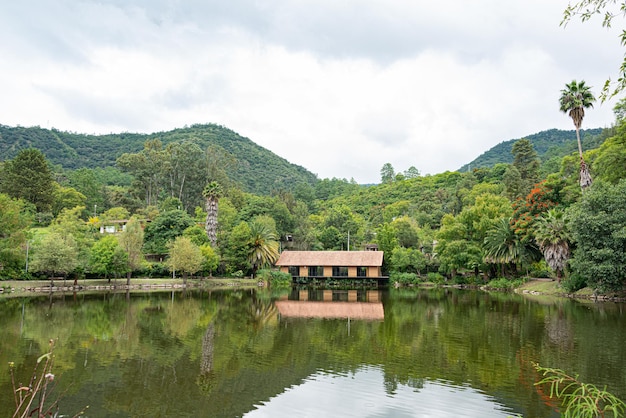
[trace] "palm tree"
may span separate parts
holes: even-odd
[[[253,268],[252,277],[254,277],[257,269],[264,266],[273,264],[278,258],[279,254],[278,241],[276,240],[276,236],[267,225],[261,222],[252,222],[250,226],[251,232],[251,236],[250,247],[248,255],[248,259]]]
[[[525,255],[525,249],[523,244],[511,226],[511,218],[501,218],[486,234],[483,247],[485,252],[484,261],[488,263],[500,264],[501,269],[501,273],[504,277],[504,269],[506,265],[521,263]]]
[[[557,281],[560,282],[561,276],[570,254],[569,247],[570,235],[567,226],[567,220],[563,211],[555,208],[552,208],[537,220],[534,231],[535,239],[541,250],[547,263],[557,274]]]
[[[203,195],[206,200],[206,208],[207,214],[205,224],[205,230],[209,239],[212,248],[216,248],[217,242],[218,212],[218,203],[222,193],[222,189],[219,183],[215,181],[212,181],[206,185],[203,191]]]
[[[572,119],[575,126],[580,158],[580,185],[583,190],[587,187],[591,185],[592,181],[587,165],[584,161],[579,131],[585,114],[585,108],[592,107],[596,99],[584,81],[577,82],[574,79],[571,83],[567,84],[565,89],[561,90],[561,95],[559,102],[561,111],[568,114]]]

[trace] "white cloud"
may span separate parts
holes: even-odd
[[[331,1],[308,0],[280,5],[247,1],[71,1],[48,2],[34,0],[26,2],[7,2],[0,7],[0,47],[0,85],[5,99],[0,104],[3,125],[38,125],[80,132],[159,131],[207,121],[222,124],[285,158],[324,177],[353,178],[360,182],[378,182],[381,165],[389,161],[398,172],[415,165],[423,174],[456,169],[499,142],[553,128],[572,129],[571,120],[558,112],[558,91],[572,79],[584,79],[597,90],[617,68],[623,55],[616,34],[601,28],[599,22],[572,22],[567,29],[559,27],[563,5],[537,0],[517,4],[491,0],[472,2],[449,0],[443,3],[407,0]],[[612,122],[611,102],[586,113],[585,127],[607,126]]]

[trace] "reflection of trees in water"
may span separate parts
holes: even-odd
[[[215,333],[215,326],[214,321],[211,321],[208,326],[206,331],[203,337],[202,344],[201,369],[201,374],[205,375],[211,372],[213,368],[214,341]]]
[[[266,325],[273,321],[277,320],[278,311],[274,303],[270,300],[263,300],[255,297],[251,302],[249,309],[249,320],[255,329],[263,328]]]
[[[545,317],[545,331],[550,342],[557,345],[563,349],[573,349],[573,340],[571,326],[570,322],[562,309],[559,309],[557,313]]]

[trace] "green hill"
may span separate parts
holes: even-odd
[[[302,167],[293,164],[231,130],[215,124],[205,124],[149,134],[125,133],[102,135],[91,135],[45,129],[38,127],[12,127],[0,125],[0,160],[11,159],[22,149],[33,147],[41,150],[52,164],[61,166],[66,169],[109,167],[115,166],[116,159],[124,153],[135,153],[141,151],[146,140],[157,139],[165,145],[186,140],[193,140],[204,150],[210,145],[216,145],[227,151],[236,161],[230,174],[231,179],[242,185],[247,191],[258,194],[268,194],[271,190],[282,189],[292,190],[297,184],[304,183],[314,184],[318,180],[316,175]]]
[[[577,144],[576,135],[574,130],[567,131],[552,129],[524,137],[526,139],[530,140],[541,161],[545,162],[555,157],[561,158],[572,153],[577,151]],[[513,163],[513,157],[511,151],[514,143],[521,138],[517,138],[502,142],[482,154],[471,162],[459,168],[458,172],[463,172],[478,168],[491,167],[499,163]],[[602,142],[601,134],[602,128],[591,129],[581,130],[581,138],[584,150],[597,148]]]

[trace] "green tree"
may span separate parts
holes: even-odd
[[[213,273],[219,265],[220,257],[210,245],[210,244],[206,243],[199,247],[202,254],[204,258],[203,266],[202,267],[202,271],[210,273],[209,274],[211,277]]]
[[[68,274],[73,272],[78,265],[78,251],[76,242],[71,234],[63,235],[53,232],[46,235],[35,247],[32,261],[30,264],[32,271],[46,273],[50,276],[51,284],[53,285],[54,276],[61,274],[65,279]],[[76,278],[73,285],[77,284]]]
[[[167,159],[167,154],[162,145],[160,140],[155,139],[144,142],[144,149],[138,153],[124,153],[116,161],[117,166],[122,170],[128,172],[134,176],[134,180],[133,187],[137,190],[138,194],[144,198],[146,206],[153,205],[157,206],[159,196],[164,186],[164,182],[169,166]]]
[[[513,165],[519,172],[522,183],[522,187],[521,194],[524,195],[528,194],[532,188],[539,180],[539,160],[532,144],[528,139],[521,139],[513,143],[512,152],[514,158]]]
[[[176,272],[174,271],[182,272],[183,276],[183,283],[187,285],[187,278],[188,274],[193,275],[201,269],[205,260],[199,247],[191,242],[189,238],[182,236],[178,236],[175,240],[168,245],[169,253],[169,257],[167,263],[171,271]]]
[[[394,180],[395,176],[395,172],[393,167],[391,163],[385,163],[381,169],[380,173],[381,175],[381,183],[385,184],[392,183]]]
[[[112,235],[106,235],[93,245],[90,252],[90,260],[89,264],[92,272],[98,274],[103,275],[110,283],[112,274],[116,278],[128,270],[128,255],[120,245],[116,236]]]
[[[254,278],[257,270],[266,266],[270,266],[274,264],[278,258],[279,252],[279,245],[274,232],[269,228],[267,224],[259,221],[253,221],[250,225],[251,236],[248,256],[248,260],[252,266],[252,277]]]
[[[570,229],[573,239],[576,244],[570,263],[572,271],[572,280],[578,288],[585,283],[594,289],[601,292],[619,290],[623,288],[626,280],[626,250],[626,207],[624,203],[626,199],[626,180],[622,180],[616,185],[612,185],[601,182],[597,182],[584,194],[579,202],[571,207],[568,213],[570,220]]]
[[[53,196],[52,212],[55,217],[64,209],[71,209],[78,206],[85,206],[86,198],[84,195],[72,187],[64,187],[54,183]]]
[[[30,149],[20,151],[13,160],[7,161],[4,164],[2,176],[2,181],[0,184],[0,191],[16,199],[22,199],[35,205],[38,212],[45,212],[50,211],[54,198],[53,190],[55,182],[47,161],[43,153],[37,149]]]
[[[140,267],[143,259],[143,254],[142,250],[144,243],[144,230],[140,222],[137,218],[133,217],[128,222],[124,230],[119,237],[119,242],[121,247],[126,252],[128,261],[127,276],[127,285],[130,285],[130,281],[132,272]]]
[[[584,160],[580,136],[580,129],[585,113],[585,109],[593,106],[596,99],[584,81],[577,82],[573,79],[572,83],[566,84],[566,88],[561,90],[561,95],[559,100],[560,110],[568,115],[572,118],[576,131],[580,162],[580,185],[583,190],[591,185],[592,181],[587,165]]]
[[[221,247],[224,260],[226,263],[226,268],[228,272],[232,273],[238,270],[246,272],[250,269],[249,256],[250,243],[252,238],[252,232],[248,223],[242,220],[238,225],[233,228],[227,236],[226,239],[225,245]]]
[[[205,224],[205,230],[209,239],[210,243],[213,248],[216,248],[217,244],[218,218],[218,202],[222,195],[222,187],[217,181],[213,181],[206,185],[202,193],[205,199],[205,207],[207,214]]]
[[[412,248],[396,247],[392,252],[390,259],[390,270],[395,272],[412,273],[416,273],[418,274],[426,267],[427,263],[426,258],[422,252],[416,249]]]
[[[543,254],[547,264],[556,272],[559,283],[570,254],[570,236],[564,211],[553,208],[540,217],[535,224],[534,230],[535,240]]]
[[[14,278],[18,277],[20,269],[25,266],[26,251],[28,235],[27,231],[29,226],[32,221],[32,217],[25,209],[25,205],[24,201],[10,198],[8,195],[0,193],[0,277],[9,277]]]
[[[505,276],[505,267],[508,265],[516,266],[524,261],[526,254],[526,250],[520,238],[515,232],[511,224],[511,218],[501,218],[487,233],[484,242],[484,258],[485,262],[490,263],[499,264],[501,268],[501,275]]]
[[[163,254],[167,253],[167,245],[177,237],[183,234],[186,229],[193,225],[193,220],[184,210],[173,210],[159,214],[159,215],[145,227],[145,252],[150,253]]]

